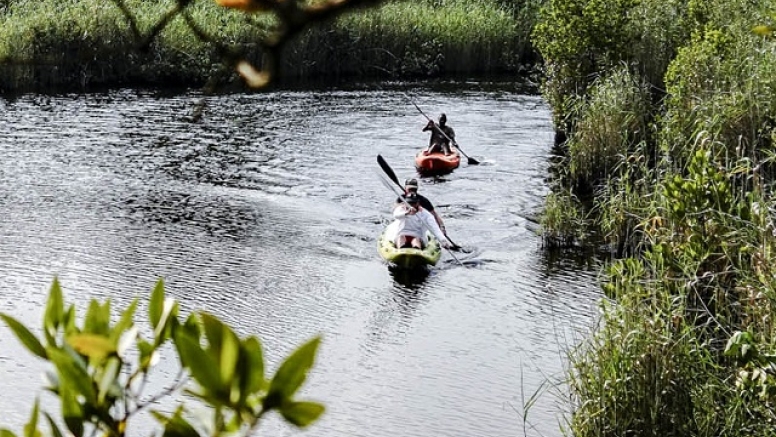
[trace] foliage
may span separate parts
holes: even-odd
[[[688,0],[640,0],[630,12],[629,26],[634,37],[632,43],[628,48],[629,53],[628,57],[633,67],[649,86],[652,93],[661,98],[664,93],[664,76],[668,67],[675,57],[677,52],[690,38],[691,28],[688,24],[688,4]]]
[[[584,241],[586,225],[582,212],[583,209],[576,197],[569,191],[556,191],[549,193],[545,203],[545,208],[541,217],[540,224],[542,228],[542,232],[544,244],[549,247],[560,247],[569,246]]]
[[[656,217],[655,204],[652,188],[656,177],[655,172],[649,168],[649,156],[644,147],[639,147],[619,165],[623,168],[614,170],[614,176],[607,180],[602,190],[594,198],[593,218],[597,221],[596,226],[601,232],[604,242],[609,245],[611,253],[618,257],[637,254],[645,243],[644,228],[645,222]]]
[[[691,44],[681,50],[666,74],[666,82],[671,96],[666,103],[666,111],[663,117],[662,147],[679,165],[688,159],[686,144],[692,142],[695,134],[700,131],[712,132],[717,145],[721,146],[729,156],[746,156],[754,160],[764,159],[771,146],[775,125],[773,120],[776,115],[776,80],[771,73],[776,65],[776,52],[773,46],[764,45],[764,41],[748,33],[732,33],[728,30],[707,29],[695,35]],[[741,56],[742,52],[750,55]]]
[[[625,40],[633,42],[620,55],[629,74],[640,78],[652,101],[635,109],[648,128],[643,137],[630,141],[625,130],[608,129],[615,114],[627,120],[617,96],[627,95],[628,81],[621,81],[602,102],[612,102],[612,108],[590,109],[601,84],[618,72],[600,59],[607,59],[608,47],[563,39],[539,46],[548,61],[564,60],[567,71],[550,64],[544,90],[555,112],[558,129],[568,129],[566,168],[557,172],[562,177],[589,178],[593,183],[560,183],[554,193],[569,198],[596,187],[589,221],[591,232],[601,231],[609,244],[618,244],[618,258],[607,268],[604,289],[612,300],[604,303],[602,324],[590,341],[571,354],[570,384],[577,407],[570,424],[573,435],[663,435],[730,436],[775,435],[774,394],[776,387],[773,353],[776,349],[776,268],[776,236],[772,213],[776,212],[774,156],[776,88],[774,78],[776,45],[752,31],[756,22],[769,26],[775,3],[743,0],[641,0],[628,9]],[[549,38],[554,28],[572,35],[564,26],[583,15],[581,8],[568,18],[554,16],[534,33],[539,38]],[[558,0],[554,6],[589,5],[596,2]],[[556,202],[547,200],[547,210],[557,209]],[[555,229],[563,229],[565,223],[554,223]]]
[[[775,329],[772,320],[776,302],[771,265],[776,241],[759,184],[750,184],[748,190],[741,190],[742,174],[756,178],[757,171],[745,160],[729,162],[712,153],[708,139],[700,137],[689,164],[679,174],[663,173],[647,216],[638,226],[648,243],[641,255],[614,261],[607,270],[604,290],[617,304],[603,303],[603,325],[589,342],[572,354],[571,390],[578,403],[571,425],[575,435],[689,435],[706,436],[729,435],[773,435],[773,397],[776,381],[773,377],[772,356],[759,350],[773,350]],[[743,336],[734,332],[757,332]]]
[[[78,60],[103,58],[112,51],[125,55],[129,52],[137,52],[144,60],[152,45],[160,41],[159,36],[169,29],[176,20],[187,29],[181,34],[179,29],[172,32],[184,36],[174,41],[189,48],[199,48],[199,53],[182,52],[196,63],[206,62],[208,67],[215,61],[222,63],[224,68],[218,74],[234,70],[251,88],[261,88],[269,85],[278,72],[280,55],[289,41],[313,24],[334,19],[344,11],[380,4],[384,0],[335,0],[308,2],[303,1],[245,0],[221,1],[217,7],[210,1],[178,0],[165,4],[135,0],[114,0],[110,3],[89,1],[83,2],[64,2],[64,9],[80,8],[92,10],[88,12],[59,14],[61,2],[38,5],[23,1],[12,2],[7,13],[0,17],[0,29],[5,21],[15,28],[9,32],[48,52],[42,58],[37,50],[19,55],[11,46],[0,50],[0,62],[11,65],[38,67],[21,75],[35,75],[40,66],[56,64],[52,58],[62,43],[74,46],[96,37],[94,44],[79,52]],[[250,30],[248,39],[237,43],[221,34],[221,28],[235,21],[234,14],[230,17],[223,8],[238,10],[242,26]],[[213,15],[202,24],[196,10],[203,8],[218,8],[221,13]],[[54,58],[71,69],[66,53]],[[137,69],[143,62],[129,62],[130,72]],[[39,32],[41,19],[50,28],[44,33]],[[262,62],[256,65],[249,59],[258,59]],[[37,42],[39,35],[45,39],[42,43]],[[202,56],[202,50],[208,51],[209,56]],[[61,20],[62,25],[56,25],[54,19]],[[71,35],[68,28],[75,28],[75,33]],[[0,41],[9,39],[0,34]],[[261,16],[255,20],[253,15]]]
[[[661,436],[713,435],[708,432],[711,424],[699,414],[714,409],[715,393],[709,389],[715,381],[707,378],[718,375],[708,352],[692,334],[693,328],[682,316],[685,310],[684,299],[673,298],[654,282],[659,279],[660,272],[650,271],[649,266],[638,261],[629,259],[616,262],[610,269],[612,281],[611,288],[617,291],[617,303],[602,302],[602,310],[605,321],[589,341],[581,345],[571,355],[572,376],[569,382],[576,404],[570,426],[575,436],[621,436],[628,435]]]
[[[632,42],[628,21],[628,12],[638,0],[551,0],[540,10],[540,19],[533,31],[533,42],[543,58],[546,79],[543,85],[543,93],[553,110],[553,114],[556,125],[564,129],[569,128],[571,119],[567,118],[571,110],[568,99],[576,95],[583,95],[587,87],[597,72],[610,68],[625,60]]]
[[[743,396],[756,395],[760,400],[771,401],[776,400],[776,353],[764,353],[760,351],[752,333],[748,332],[737,331],[730,338],[725,349],[725,355],[733,358],[743,368],[737,373],[736,384]]]
[[[0,316],[29,351],[53,366],[55,372],[48,372],[48,390],[60,400],[61,422],[44,411],[52,436],[72,435],[78,437],[88,435],[123,436],[128,432],[129,422],[137,413],[174,394],[191,379],[194,385],[187,391],[213,410],[212,421],[203,429],[185,417],[189,407],[180,402],[172,416],[153,410],[166,436],[205,436],[250,435],[267,412],[278,411],[286,421],[300,427],[308,426],[323,413],[325,407],[315,402],[297,400],[295,396],[313,365],[320,338],[315,338],[304,344],[285,359],[271,378],[265,377],[265,361],[261,342],[255,337],[239,338],[231,328],[212,315],[203,312],[191,314],[183,320],[180,316],[178,302],[165,296],[163,281],[159,281],[151,294],[148,304],[148,318],[151,330],[150,338],[144,338],[134,320],[138,299],[134,299],[120,314],[115,323],[111,323],[111,302],[92,300],[80,324],[75,306],[65,304],[59,283],[55,278],[50,289],[43,320],[43,340],[38,339],[28,328],[7,313]],[[161,349],[168,344],[173,345],[179,359],[180,371],[170,387],[149,396],[144,392],[149,375],[160,359]],[[35,402],[24,436],[38,436],[39,405]],[[0,429],[0,436],[15,437],[14,432]],[[64,423],[65,431],[57,423]]]
[[[634,151],[636,146],[648,138],[648,116],[650,112],[648,87],[636,77],[632,76],[626,68],[621,68],[608,75],[602,77],[592,84],[586,99],[576,101],[574,111],[577,121],[575,134],[569,141],[570,174],[576,186],[595,187],[607,176],[616,175],[624,158]]]
[[[643,231],[644,252],[611,263],[603,290],[618,303],[604,306],[604,324],[589,343],[572,354],[571,388],[578,405],[571,424],[576,435],[624,435],[634,431],[640,435],[773,435],[773,393],[776,389],[770,353],[758,351],[774,350],[776,327],[772,321],[776,307],[776,283],[773,269],[776,239],[758,169],[747,158],[727,160],[706,136],[699,135],[688,165],[679,172],[662,171],[648,214],[635,228]],[[754,333],[742,337],[734,332]]]
[[[441,2],[389,2],[366,13],[346,13],[330,26],[310,28],[289,46],[284,55],[288,61],[286,72],[297,76],[310,75],[319,70],[339,76],[381,74],[397,77],[430,76],[515,71],[521,51],[515,46],[520,43],[520,28],[514,18],[491,2],[484,0],[472,1],[449,0]]]
[[[275,79],[329,79],[357,75],[363,77],[399,77],[518,72],[522,63],[534,59],[526,29],[509,11],[490,0],[465,1],[457,0],[408,2],[404,1],[366,0],[291,2],[226,0],[219,3],[209,0],[162,0],[155,2],[136,0],[113,0],[107,3],[88,0],[73,2],[7,0],[9,4],[8,14],[0,12],[0,89],[40,88],[45,89],[59,85],[88,87],[93,85],[150,83],[225,84],[240,78],[251,87],[268,86]],[[253,7],[264,3],[274,4],[267,10]],[[524,8],[536,7],[527,3]]]

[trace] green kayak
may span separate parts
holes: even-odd
[[[441,256],[441,248],[438,240],[429,234],[427,235],[428,243],[424,249],[408,248],[397,249],[394,243],[384,238],[384,233],[378,238],[378,251],[383,259],[399,267],[406,268],[415,268],[428,265],[432,266],[436,264]]]

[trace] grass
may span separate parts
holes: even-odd
[[[10,0],[6,9],[0,9],[0,89],[45,88],[52,86],[74,86],[187,83],[196,86],[212,78],[222,66],[222,52],[215,45],[226,47],[259,66],[263,63],[259,46],[277,23],[273,16],[265,14],[246,15],[219,7],[209,0],[194,0],[185,10],[214,43],[199,41],[181,15],[170,21],[149,46],[134,36],[128,20],[114,3],[94,0],[45,1]],[[354,77],[402,77],[448,75],[470,75],[518,71],[521,57],[528,57],[525,40],[521,41],[514,16],[491,1],[440,0],[419,2],[388,2],[378,8],[349,13],[332,22],[310,27],[284,48],[281,79],[297,80]],[[142,36],[150,35],[152,27],[177,4],[171,1],[126,0],[126,4]],[[229,70],[223,82],[233,81],[237,76]]]
[[[313,28],[293,46],[294,53],[289,59],[289,65],[327,65],[326,71],[339,75],[400,75],[483,74],[514,68],[519,54],[514,49],[517,45],[517,24],[508,13],[485,1],[470,2],[457,0],[444,2],[436,7],[424,2],[390,2],[373,11],[345,16],[331,28]]]
[[[644,0],[633,6],[626,15],[613,13],[627,1],[552,0],[539,36],[541,53],[549,60],[544,91],[553,109],[556,125],[567,134],[557,188],[547,199],[545,218],[550,225],[547,237],[557,241],[577,241],[576,218],[586,216],[590,233],[602,233],[609,244],[624,248],[606,270],[604,288],[610,299],[602,303],[602,324],[589,340],[570,355],[569,381],[576,408],[569,427],[574,436],[776,436],[776,313],[776,227],[775,223],[776,87],[772,72],[776,63],[776,41],[753,34],[753,25],[770,23],[776,1],[721,0],[678,2],[671,0]],[[609,27],[618,40],[596,39],[595,28]],[[580,15],[566,12],[585,4],[585,12],[597,20],[579,20]],[[585,196],[590,194],[594,208],[583,208]],[[612,53],[623,68],[611,68]],[[559,33],[581,35],[577,38],[556,38]],[[583,202],[558,202],[579,197]]]

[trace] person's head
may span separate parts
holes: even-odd
[[[445,126],[447,119],[445,114],[443,113],[442,113],[439,118],[439,125],[441,126]]]
[[[414,193],[416,194],[418,190],[418,183],[417,179],[414,178],[410,178],[405,181],[405,191],[408,193]]]

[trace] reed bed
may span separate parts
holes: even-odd
[[[282,62],[281,79],[304,80],[326,80],[347,77],[400,77],[517,72],[522,57],[528,59],[529,55],[516,50],[525,50],[527,42],[521,41],[515,17],[492,1],[437,0],[416,2],[389,2],[378,8],[354,11],[333,22],[311,27],[286,46]],[[150,44],[138,40],[131,31],[129,22],[114,3],[94,0],[39,1],[9,0],[7,6],[0,8],[0,90],[70,86],[185,83],[198,85],[221,74],[222,60],[214,45],[200,41],[181,17],[174,18]],[[272,16],[257,14],[248,16],[219,7],[209,0],[195,0],[186,9],[195,22],[215,41],[261,67],[262,58],[257,44],[266,37],[276,23]],[[176,3],[168,0],[151,1],[127,0],[126,4],[142,35],[146,35]],[[222,82],[234,81],[237,76],[228,70],[222,77]]]
[[[331,28],[312,29],[295,47],[299,56],[290,56],[289,63],[296,65],[312,62],[322,64],[329,60],[327,70],[336,74],[345,74],[391,76],[432,76],[446,74],[484,74],[516,70],[520,54],[514,50],[517,44],[517,24],[507,12],[486,1],[449,0],[434,3],[411,2],[389,3],[365,14],[349,14]],[[331,45],[330,37],[342,45]]]
[[[665,0],[583,2],[579,0],[551,0],[545,12],[539,47],[549,66],[544,89],[560,129],[567,129],[558,187],[547,200],[546,216],[553,227],[544,239],[555,242],[574,236],[575,217],[585,216],[591,234],[601,233],[618,254],[605,271],[601,324],[588,340],[570,353],[569,381],[575,410],[567,426],[574,436],[776,436],[776,258],[776,166],[776,79],[776,41],[753,34],[754,24],[771,24],[775,1],[719,0],[692,2]],[[566,202],[562,208],[581,207],[579,212],[559,214],[557,197],[574,198],[590,194],[591,202]],[[593,39],[600,27],[611,27],[609,35],[620,35],[623,40]],[[626,7],[628,14],[613,13]],[[558,35],[579,37],[558,39]]]

